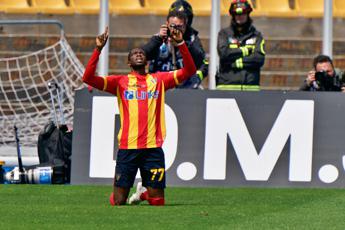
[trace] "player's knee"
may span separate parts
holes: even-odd
[[[117,201],[117,204],[115,205],[126,205],[126,201],[120,200],[122,201]]]
[[[148,201],[150,205],[155,206],[164,206],[165,203],[165,199],[162,197],[156,197],[154,198],[148,198]]]

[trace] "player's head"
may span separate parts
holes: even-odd
[[[170,11],[167,17],[167,24],[170,29],[172,26],[172,25],[177,29],[179,30],[184,34],[186,30],[187,22],[188,21],[186,13],[183,11]]]
[[[128,64],[131,68],[135,69],[145,67],[147,63],[147,61],[145,51],[141,48],[134,48],[129,52],[128,57]]]
[[[193,15],[194,17],[192,6],[186,1],[182,0],[178,0],[174,2],[173,2],[169,9],[169,14],[172,11],[180,11],[185,12],[185,13],[187,17],[187,25],[190,26],[192,25],[193,19]]]
[[[229,10],[229,14],[232,16],[232,20],[238,25],[243,25],[249,21],[250,21],[250,17],[249,16],[252,11],[252,8],[250,4],[247,0],[233,0],[231,3]]]

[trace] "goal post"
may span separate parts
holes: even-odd
[[[37,157],[37,145],[38,135],[46,123],[53,119],[51,98],[49,94],[49,83],[58,84],[60,95],[54,95],[55,97],[59,96],[62,102],[63,112],[65,121],[58,121],[73,125],[74,90],[83,87],[82,78],[84,67],[78,59],[65,38],[62,31],[60,39],[56,43],[41,50],[36,51],[29,54],[16,57],[6,58],[0,58],[0,125],[1,129],[0,136],[0,160],[8,160],[16,154],[16,145],[13,130],[15,124],[18,128],[18,133],[25,162],[25,156],[29,156]],[[59,104],[55,103],[55,110],[59,112]]]

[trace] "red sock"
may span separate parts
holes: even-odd
[[[143,200],[148,200],[149,199],[148,196],[148,191],[146,191],[140,195],[140,199]]]
[[[158,198],[148,198],[148,201],[150,205],[157,206],[164,206],[165,202],[164,198],[160,197],[156,197]]]
[[[115,197],[113,192],[112,192],[109,198],[109,201],[111,206],[115,206]]]

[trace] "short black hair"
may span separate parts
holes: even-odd
[[[329,56],[325,55],[321,55],[323,54],[316,56],[313,61],[313,66],[315,70],[317,65],[317,64],[322,63],[329,62],[332,66],[334,68],[332,59]]]
[[[187,19],[187,15],[184,11],[180,11],[174,10],[172,11],[170,11],[167,17],[167,20],[169,20],[169,18],[174,17],[176,17],[180,19],[184,20],[184,21],[187,25],[188,17]]]

